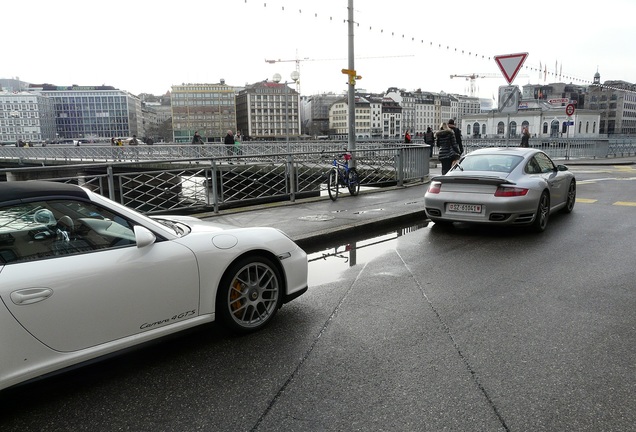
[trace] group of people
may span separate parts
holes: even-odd
[[[463,152],[462,135],[460,129],[456,127],[453,118],[447,122],[443,122],[437,132],[433,132],[432,128],[428,127],[424,135],[424,143],[430,145],[430,157],[433,157],[433,148],[436,144],[439,148],[439,159],[442,164],[442,174],[447,173],[458,160]],[[405,134],[404,143],[411,143],[411,136],[408,129]]]
[[[241,140],[240,131],[235,136],[232,130],[228,130],[223,142],[227,149],[228,155],[233,154],[240,154],[240,148]],[[198,131],[196,130],[192,140],[192,144],[204,144],[204,142]]]
[[[429,126],[424,136],[424,143],[430,145],[430,158],[433,154],[433,146],[437,145],[439,149],[438,157],[442,165],[442,175],[447,173],[457,162],[460,158],[464,151],[461,130],[456,127],[454,119],[451,119],[447,122],[441,123],[438,131],[434,133]],[[520,147],[529,147],[530,134],[528,128],[524,127],[522,133]],[[405,143],[411,143],[411,136],[408,129],[405,134]]]
[[[435,135],[435,140],[439,150],[438,157],[442,165],[442,175],[446,174],[457,162],[460,158],[464,150],[462,140],[461,130],[455,126],[455,120],[451,119],[447,122],[443,122]]]

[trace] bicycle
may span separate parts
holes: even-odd
[[[344,159],[344,162],[340,162],[337,158],[334,158],[330,171],[329,169],[327,187],[329,196],[332,201],[335,201],[338,197],[339,189],[344,187],[348,188],[350,195],[357,196],[359,192],[360,187],[358,174],[355,168],[349,168],[349,161],[352,157],[350,153],[345,153],[341,155]]]

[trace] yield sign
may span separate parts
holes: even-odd
[[[513,81],[521,68],[527,57],[529,53],[515,53],[517,54],[512,54],[496,56],[494,58],[508,84],[512,84]]]

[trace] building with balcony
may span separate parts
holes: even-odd
[[[402,135],[408,130],[410,131],[412,136],[416,136],[420,133],[425,132],[425,128],[423,131],[418,130],[417,126],[416,111],[416,102],[417,98],[414,93],[393,87],[391,87],[385,92],[384,97],[392,99],[399,104],[402,109],[402,119],[401,123],[402,127]]]
[[[415,96],[415,126],[413,136],[416,137],[423,137],[428,127],[430,127],[434,130],[438,130],[439,122],[435,115],[435,104],[436,94],[429,92],[424,92],[419,89],[414,92]]]
[[[392,99],[386,97],[382,99],[382,139],[401,139],[406,130],[403,129],[402,116],[402,108],[399,103]]]

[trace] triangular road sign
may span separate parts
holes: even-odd
[[[517,53],[515,54],[511,54],[495,56],[494,58],[502,73],[507,81],[509,85],[511,85],[526,59],[529,53]]]

